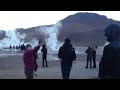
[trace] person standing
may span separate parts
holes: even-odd
[[[70,39],[66,38],[68,39],[65,39],[65,44],[64,42],[63,46],[60,47],[59,51],[58,56],[61,60],[61,67],[62,75],[63,79],[69,79],[70,73],[72,66],[73,61],[76,59],[76,55],[75,50],[72,46],[71,42],[70,44]]]
[[[17,53],[18,48],[17,44],[15,48],[16,50]]]
[[[95,51],[96,47],[96,46],[93,45],[92,50],[92,56],[93,64],[93,68],[96,68],[96,49]]]
[[[12,51],[12,46],[10,44],[10,51]]]
[[[105,36],[107,37],[107,41],[110,43],[104,47],[103,54],[101,60],[99,64],[99,72],[98,77],[102,79],[120,79],[120,26],[116,24],[110,24],[110,25],[106,27],[105,32]]]
[[[35,61],[34,56],[40,48],[41,44],[40,43],[42,42],[39,41],[39,44],[33,49],[32,50],[32,46],[29,44],[26,45],[24,54],[23,55],[23,61],[25,66],[24,70],[25,68],[25,73],[26,79],[33,79],[34,75],[35,67]]]
[[[23,45],[19,46],[21,47],[21,51],[23,51]]]
[[[25,49],[25,45],[23,43],[23,52]]]
[[[42,53],[43,51],[42,55],[43,63],[43,67],[48,67],[47,58],[47,49],[45,44],[43,44],[41,51]],[[44,62],[45,62],[45,63],[44,64]],[[45,66],[45,64],[46,64],[46,65]]]
[[[87,53],[87,61],[86,68],[88,68],[89,61],[90,63],[90,68],[92,68],[92,49],[90,45],[87,50],[84,52]]]

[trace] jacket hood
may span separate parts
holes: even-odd
[[[72,47],[71,43],[65,43],[64,42],[63,47]]]
[[[116,24],[112,24],[108,26],[105,30],[105,36],[106,36],[108,41],[111,42],[115,40],[120,40],[120,26]]]

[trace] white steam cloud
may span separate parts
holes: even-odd
[[[8,30],[10,31],[6,31],[6,37],[4,39],[0,40],[0,47],[1,49],[5,47],[9,47],[11,45],[12,46],[16,45],[14,46],[18,45],[16,46],[24,44],[26,45],[27,43],[24,42],[24,37],[25,39],[26,35],[25,33],[21,35],[19,34],[20,33],[15,31],[17,30]],[[31,45],[35,46],[37,43],[36,39],[33,38],[30,43]]]
[[[58,38],[59,31],[62,26],[62,25],[60,22],[56,24],[49,27],[40,27],[39,29],[37,28],[35,29],[44,35],[45,41],[48,49],[54,51],[58,51],[59,47],[64,43],[60,43],[62,42],[58,41],[57,36]],[[4,39],[0,40],[0,48],[7,47],[11,46],[9,45],[13,46],[16,45],[14,46],[24,44],[26,45],[27,43],[24,42],[24,37],[25,39],[26,35],[25,33],[21,35],[18,31],[17,33],[16,30],[8,30],[10,31],[6,31],[6,37]],[[31,41],[27,42],[30,43],[33,47],[36,46],[38,44],[38,40],[37,39],[33,37]]]
[[[10,45],[12,46],[16,45],[14,46],[18,45],[16,46],[23,44],[27,44],[25,43],[24,43],[24,39],[26,36],[26,34],[24,34],[20,35],[18,31],[17,33],[16,30],[8,30],[10,31],[5,31],[6,33],[6,37],[4,39],[0,40],[0,47],[1,49],[5,47],[9,47]],[[35,45],[35,42],[34,43]]]
[[[39,32],[44,34],[46,44],[48,48],[49,49],[53,51],[58,51],[59,47],[63,44],[62,43],[58,41],[57,36],[58,38],[59,31],[62,26],[62,24],[60,22],[50,27],[40,27],[38,31],[39,31]]]
[[[8,30],[10,31],[6,31],[6,38],[5,38],[1,40],[0,41],[0,48],[5,47],[9,47],[10,45],[14,46],[12,45],[19,45],[20,43],[20,38],[18,38],[16,33],[15,30]]]

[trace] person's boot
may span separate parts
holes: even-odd
[[[84,67],[87,68],[88,68],[88,66]]]

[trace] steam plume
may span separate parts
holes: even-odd
[[[50,27],[41,27],[39,28],[39,32],[44,34],[46,44],[49,49],[53,51],[58,51],[58,50],[62,43],[58,41],[57,37],[59,33],[59,31],[62,26],[62,24],[60,22]]]

